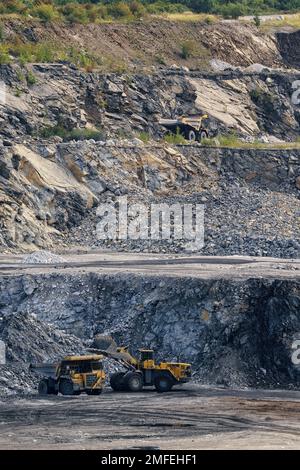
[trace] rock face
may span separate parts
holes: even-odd
[[[264,69],[259,72],[244,71],[240,69],[216,73],[163,69],[158,69],[152,74],[112,74],[86,73],[64,64],[38,64],[30,66],[37,82],[29,87],[25,81],[20,83],[19,75],[26,73],[19,65],[1,66],[0,78],[6,85],[6,98],[5,105],[0,103],[0,133],[4,139],[15,139],[26,136],[39,137],[60,131],[69,132],[75,128],[100,128],[103,135],[110,136],[131,138],[140,132],[147,132],[156,138],[162,135],[163,129],[157,124],[160,117],[168,118],[188,114],[208,112],[210,117],[208,124],[212,134],[232,129],[243,135],[257,136],[266,133],[281,138],[295,138],[299,133],[299,108],[292,103],[293,84],[299,77],[299,73],[268,70]],[[51,153],[51,147],[44,152]]]
[[[95,272],[78,274],[43,274],[24,277],[20,276],[2,277],[0,281],[0,297],[1,313],[5,323],[4,335],[21,349],[41,341],[41,355],[60,352],[60,343],[64,349],[78,346],[78,341],[47,327],[40,330],[41,322],[46,321],[68,333],[75,334],[84,340],[91,339],[97,332],[111,334],[119,344],[130,344],[134,354],[140,346],[151,347],[158,351],[158,359],[166,358],[192,362],[196,378],[204,382],[215,383],[232,386],[297,386],[299,379],[298,373],[291,360],[293,338],[299,333],[300,284],[298,280],[278,278],[264,279],[260,278],[238,279],[200,279],[190,277],[150,275],[145,276],[130,274],[108,275]],[[22,317],[24,322],[20,332],[13,328]],[[25,288],[29,281],[35,287],[29,291]],[[34,320],[26,312],[33,312],[38,319]],[[47,349],[43,349],[44,340],[48,342]],[[37,336],[32,341],[31,330]],[[49,343],[50,336],[57,344]],[[32,357],[29,346],[28,357]]]
[[[279,50],[286,64],[293,67],[298,68],[300,67],[300,31],[298,31],[287,33],[282,32],[277,34],[277,39],[279,47]]]
[[[164,130],[157,124],[160,117],[169,117],[198,112],[208,112],[210,116],[208,126],[212,135],[233,128],[250,140],[261,134],[268,140],[268,135],[293,139],[299,134],[299,109],[290,99],[293,84],[300,74],[269,71],[247,72],[237,69],[213,74],[171,69],[159,70],[152,74],[116,74],[84,73],[67,64],[38,64],[30,66],[36,77],[36,84],[29,86],[19,80],[20,65],[1,66],[0,77],[6,85],[6,102],[0,105],[0,225],[0,249],[18,249],[32,251],[51,248],[59,240],[59,244],[96,244],[94,229],[96,224],[95,211],[98,204],[126,194],[133,200],[160,201],[164,199],[206,203],[207,217],[205,254],[235,254],[239,253],[281,256],[296,256],[298,248],[299,232],[297,210],[298,199],[299,155],[297,150],[274,152],[206,149],[198,147],[173,147],[163,144],[144,145],[139,138],[148,134],[158,140]],[[89,140],[65,142],[57,135],[50,136],[62,130],[69,139],[75,129],[85,131],[99,127],[104,140],[97,142]],[[149,244],[126,244],[122,249],[158,249]],[[174,251],[185,249],[176,243]],[[242,227],[244,220],[250,220],[246,227]],[[226,227],[226,234],[220,233],[222,227]],[[48,135],[48,139],[41,139],[41,135]],[[165,251],[174,249],[165,245]]]
[[[201,253],[206,254],[238,254],[292,257],[299,256],[300,229],[299,224],[299,193],[297,182],[300,175],[300,150],[217,149],[194,146],[142,145],[138,142],[86,142],[51,144],[51,157],[45,156],[45,145],[37,143],[2,148],[2,175],[0,179],[0,194],[3,200],[0,208],[2,228],[0,242],[2,249],[21,249],[34,252],[38,248],[60,247],[78,244],[88,246],[111,246],[122,250],[177,251],[185,250],[185,244],[180,241],[172,243],[132,240],[117,243],[101,242],[96,237],[96,225],[99,219],[96,215],[96,209],[100,203],[116,203],[119,196],[128,196],[128,202],[159,203],[157,202],[205,204],[205,246]]]

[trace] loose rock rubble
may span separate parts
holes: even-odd
[[[84,345],[78,337],[65,333],[53,326],[38,319],[35,314],[14,312],[4,316],[0,320],[0,339],[5,342],[6,350],[6,365],[0,366],[0,393],[4,395],[11,395],[21,393],[31,393],[36,391],[39,378],[30,368],[30,363],[55,362],[65,355],[75,353],[79,354],[85,351]]]
[[[12,168],[5,184],[12,189],[4,197],[0,211],[2,215],[2,244],[9,249],[21,248],[32,252],[36,244],[41,248],[62,249],[77,245],[90,246],[104,246],[123,250],[177,252],[186,250],[186,240],[156,241],[148,240],[102,241],[97,238],[96,229],[99,219],[96,215],[96,209],[102,202],[117,205],[119,196],[127,196],[129,204],[142,201],[148,208],[151,203],[203,204],[205,209],[205,245],[199,252],[210,255],[243,254],[265,256],[297,257],[299,252],[299,191],[297,187],[300,170],[299,149],[284,150],[226,149],[204,148],[199,146],[138,145],[130,142],[107,144],[88,141],[76,143],[53,145],[51,162],[40,156],[43,146],[39,145],[23,146],[17,145],[12,152],[7,153],[7,168],[17,156],[23,163],[18,172]],[[22,194],[30,189],[31,197],[24,201]],[[36,190],[36,178],[39,174],[39,191]],[[31,169],[30,175],[24,169],[28,164]],[[52,262],[63,262],[57,259]]]
[[[59,264],[64,262],[65,260],[63,257],[45,250],[42,250],[31,253],[23,258],[23,263],[26,264]]]

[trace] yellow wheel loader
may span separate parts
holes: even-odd
[[[46,395],[51,394],[56,396],[59,392],[63,395],[78,395],[83,392],[89,395],[100,395],[103,389],[105,381],[105,373],[103,369],[103,355],[87,355],[85,356],[66,356],[57,364],[40,364],[32,365],[31,368],[43,376],[39,384],[38,389],[39,395]]]
[[[112,338],[107,336],[97,335],[94,340],[94,344],[102,355],[114,360],[125,368],[125,371],[113,373],[110,378],[110,384],[112,389],[116,391],[128,391],[137,392],[141,391],[143,387],[154,386],[158,392],[167,392],[171,390],[174,385],[182,384],[188,382],[191,378],[191,364],[185,363],[162,362],[156,363],[154,359],[154,351],[149,349],[140,349],[140,358],[137,359],[130,354],[127,347],[118,347]]]

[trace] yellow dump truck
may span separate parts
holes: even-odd
[[[200,115],[196,114],[196,115],[185,116],[181,116],[175,119],[160,119],[159,124],[163,127],[169,132],[175,134],[179,133],[181,135],[187,140],[191,142],[196,141],[200,142],[209,137],[208,130],[203,124],[206,119],[208,119],[208,114]]]
[[[38,389],[39,395],[56,395],[60,393],[63,395],[78,395],[83,392],[89,395],[100,395],[103,389],[105,381],[105,373],[103,369],[103,355],[96,355],[72,356],[65,356],[58,364],[37,364],[31,365],[31,368],[40,374],[42,378],[39,383]]]

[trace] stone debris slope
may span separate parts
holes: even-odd
[[[66,175],[65,186],[44,185],[36,181],[34,164],[29,174],[24,165],[15,165],[15,160],[26,159],[27,151],[25,146],[8,147],[3,154],[6,172],[2,180],[5,185],[2,190],[2,204],[0,208],[2,228],[0,238],[3,249],[20,249],[33,252],[37,249],[62,249],[77,245],[94,247],[103,246],[122,250],[179,252],[185,250],[185,242],[181,240],[159,241],[128,240],[116,243],[108,241],[104,243],[97,239],[96,226],[100,219],[95,212],[100,203],[117,204],[119,196],[128,197],[128,203],[141,202],[148,206],[152,203],[176,203],[203,204],[205,211],[205,245],[200,253],[212,255],[238,254],[289,257],[298,257],[300,233],[299,218],[299,185],[300,169],[299,150],[212,149],[199,146],[173,146],[155,144],[145,145],[140,142],[126,141],[109,143],[86,141],[85,142],[53,144],[46,147],[51,156],[38,157],[46,161],[50,158],[53,165],[59,167],[61,175]],[[30,144],[28,153],[40,155],[46,150],[44,144]],[[67,180],[71,176],[78,184],[70,187]]]
[[[51,362],[55,362],[65,355],[76,353],[76,354],[83,353],[85,349],[81,340],[73,335],[64,333],[62,330],[38,319],[36,315],[23,312],[15,313],[1,317],[0,322],[0,339],[6,344],[6,365],[1,365],[0,386],[0,394],[8,396],[19,393],[31,393],[36,391],[39,378],[36,374],[29,369],[30,363]]]

